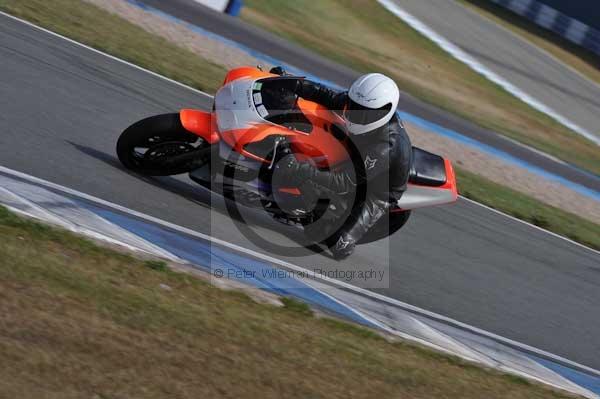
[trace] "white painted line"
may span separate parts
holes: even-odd
[[[74,229],[63,226],[60,223],[56,224],[41,216],[40,214],[32,213],[16,208],[7,205],[7,209],[8,209],[15,213],[53,225],[57,225],[69,231],[111,244],[117,245],[132,251],[139,252],[143,252],[147,254],[169,259],[162,254],[156,254],[124,242],[102,234],[99,234],[90,230],[84,229]]]
[[[111,59],[152,75],[159,78],[207,97],[212,98],[213,96],[207,93],[169,78],[119,58],[103,52],[81,43],[74,40],[41,27],[27,21],[1,11],[0,14],[25,24],[31,27],[42,31],[51,35],[62,39],[98,54],[103,55]],[[533,151],[564,164],[564,162],[550,155],[504,136],[503,136],[516,144]],[[565,64],[565,66],[593,84],[598,84],[571,67]],[[546,52],[541,49],[535,48],[539,51]],[[510,34],[515,34],[509,31],[508,31]]]
[[[38,219],[43,219],[47,222],[57,225],[67,230],[74,231],[74,226],[70,223],[60,218],[25,198],[16,194],[9,190],[4,187],[0,187],[0,191],[13,198],[17,201],[25,205],[33,210],[33,212],[22,211],[18,208],[11,206],[9,206],[11,209]]]
[[[164,258],[174,262],[183,263],[186,262],[160,247],[104,219],[90,211],[77,208],[76,203],[56,202],[57,194],[48,192],[45,188],[35,187],[47,192],[29,192],[31,198],[26,198],[27,194],[18,194],[5,187],[0,187],[0,203],[4,203],[8,208],[17,213],[55,225],[72,232],[84,235],[129,249]],[[52,203],[60,209],[61,213],[55,213],[39,205],[35,201],[36,197],[44,202]],[[7,177],[0,175],[0,181],[10,187],[12,183],[5,181],[1,181]]]
[[[510,219],[514,221],[519,223],[524,224],[532,228],[545,233],[554,237],[568,242],[579,247],[586,249],[600,256],[600,251],[589,247],[566,237],[553,232],[542,228],[531,223],[515,217],[493,208],[468,198],[461,196],[459,196],[461,199],[484,208],[492,212]]]
[[[302,282],[354,314],[371,323],[383,331],[442,352],[458,356],[470,361],[535,380],[558,388],[593,398],[598,398],[567,379],[512,348],[497,348],[489,351],[488,347],[462,341],[462,333],[457,338],[432,326],[428,325],[426,321],[417,319],[415,315],[402,310],[406,319],[408,330],[403,329],[400,319],[394,319],[393,326],[378,320],[378,316],[386,318],[388,312],[380,313],[360,306],[361,301],[369,300],[354,293],[336,290],[330,285],[300,277]],[[131,240],[131,233],[97,215],[65,194],[48,189],[34,183],[28,182],[0,173],[0,183],[7,187],[0,187],[0,203],[8,204],[14,211],[48,222],[56,222],[60,225],[65,225],[75,232],[123,245],[132,249],[154,254],[153,248],[148,252],[147,241],[143,239]],[[339,293],[343,292],[346,299],[348,295],[360,298],[357,305],[350,304],[329,293],[332,289]],[[380,308],[389,309],[387,304],[370,300]],[[37,204],[42,203],[47,206],[42,207]],[[161,247],[155,247],[160,251],[164,251]],[[97,229],[103,232],[99,235]],[[511,355],[514,350],[517,354]]]
[[[177,225],[84,193],[20,172],[0,166],[0,172],[38,185],[62,192],[120,212],[185,234],[190,236],[199,238],[221,246],[285,268],[299,272],[306,273],[307,269],[265,254]],[[558,362],[600,376],[600,372],[591,368],[550,353],[500,336],[441,315],[437,314],[380,294],[325,276],[318,276],[317,278],[331,285],[396,306],[413,313],[450,325],[457,327],[469,332],[492,339],[496,341]],[[565,237],[557,236],[563,239]]]
[[[531,49],[553,59],[571,72],[577,75],[591,85],[600,88],[600,84],[576,69],[570,65],[569,65],[546,50],[541,47],[537,46],[525,38],[513,31],[499,24],[495,24],[499,29],[512,36]],[[555,10],[542,4],[537,18],[543,17],[542,16],[553,19],[548,23],[552,26],[553,20],[558,15],[558,11]],[[479,18],[483,16],[460,2],[456,2],[456,4],[475,17]],[[553,156],[544,153],[548,158]],[[520,144],[528,148],[532,148],[522,144]]]
[[[119,58],[103,52],[64,36],[51,31],[22,19],[0,11],[0,15],[3,15],[11,19],[18,21],[31,27],[42,31],[51,35],[62,39],[93,52],[107,57],[113,60],[124,64],[141,71],[148,73],[153,76],[162,79],[178,86],[192,91],[196,93],[209,98],[214,98],[211,94],[202,91],[164,76]],[[557,159],[551,155],[547,154],[515,141],[509,138],[509,140],[526,148],[534,151],[551,159],[555,159],[559,162],[564,164],[564,162]],[[494,211],[495,212],[506,216],[512,219],[516,219],[513,217],[488,207],[475,201],[469,200],[469,201]],[[518,220],[524,223],[539,229],[539,227],[524,221]],[[571,242],[575,242],[562,236],[557,236]],[[557,235],[546,230],[540,229],[553,235]],[[599,252],[587,247],[585,247],[593,251]]]
[[[25,24],[31,27],[67,41],[75,45],[80,46],[95,53],[105,56],[111,59],[152,75],[158,78],[165,80],[178,86],[190,90],[206,97],[212,98],[212,95],[189,86],[141,67],[119,58],[95,49],[91,47],[31,23],[27,21],[11,15],[4,12],[0,11],[0,15],[2,15]],[[528,225],[534,228],[545,232],[556,237],[563,239],[569,242],[582,247],[599,254],[600,252],[565,237],[541,228],[530,223],[516,218],[510,215],[504,213],[472,200],[462,197],[464,199],[470,202],[481,206],[496,213]],[[387,3],[389,0],[377,0],[383,3]]]
[[[197,93],[209,97],[213,97],[207,93],[164,76],[129,62],[117,57],[101,51],[62,35],[54,32],[12,15],[0,10],[0,14],[13,20],[17,21],[33,28],[44,32],[54,37],[57,37],[70,43],[81,47],[100,55],[104,56],[133,68],[144,72],[156,77],[167,81],[180,87],[185,88]]]
[[[210,8],[216,11],[223,12],[225,12],[226,9],[228,4],[229,4],[229,0],[192,0],[197,3]]]
[[[485,77],[489,80],[499,85],[507,91],[524,102],[541,112],[546,114],[568,128],[574,131],[596,144],[600,146],[600,137],[597,137],[593,134],[539,101],[517,87],[499,75],[489,69],[458,47],[437,33],[418,19],[407,12],[392,0],[376,0],[382,5],[413,28],[431,40],[453,57],[467,65],[472,69]]]

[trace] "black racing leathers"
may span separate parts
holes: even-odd
[[[338,194],[355,193],[356,200],[347,220],[331,237],[328,243],[333,254],[338,259],[346,257],[352,253],[356,244],[377,221],[386,214],[391,204],[399,199],[406,188],[411,163],[412,151],[410,140],[400,120],[395,115],[387,124],[373,131],[348,138],[349,142],[347,146],[354,164],[352,169],[337,171],[323,171],[307,162],[298,162],[293,155],[288,155],[278,163],[277,167],[289,180],[301,184],[309,180],[316,189],[320,187]],[[347,94],[336,92],[324,86],[308,80],[299,80],[296,91],[298,96],[310,101],[316,102],[335,112],[343,110],[347,100]]]

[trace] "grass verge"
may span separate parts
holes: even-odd
[[[113,55],[203,91],[214,92],[220,85],[225,74],[224,68],[209,61],[158,36],[153,35],[121,18],[80,0],[30,0],[26,1],[16,0],[0,0],[0,10],[24,19],[102,51]]]
[[[336,320],[315,318],[303,307],[291,301],[283,308],[257,304],[240,292],[220,290],[192,276],[161,268],[148,267],[147,262],[99,246],[75,235],[20,218],[0,206],[0,391],[5,398],[63,398],[78,397],[101,398],[133,397],[156,398],[174,397],[181,398],[282,398],[408,397],[413,398],[448,397],[473,398],[564,398],[571,397],[525,380],[484,369],[408,343],[390,342],[368,330]]]
[[[117,16],[108,13],[90,4],[76,0],[56,0],[51,4],[42,0],[31,0],[24,2],[13,0],[0,0],[0,9],[6,11],[57,32],[181,82],[212,93],[222,80],[226,72],[222,67],[210,63],[194,54],[140,28]],[[459,186],[466,196],[525,220],[530,221],[550,230],[596,248],[600,248],[599,226],[576,216],[546,205],[532,198],[468,172],[462,171],[459,174]],[[423,42],[423,38],[409,31],[416,41]],[[149,265],[149,267],[161,268],[159,264]],[[428,42],[423,43],[428,46],[433,46]]]
[[[598,84],[600,84],[600,56],[593,53],[569,41],[549,30],[540,27],[527,19],[520,16],[504,8],[486,0],[460,0],[461,3],[483,16],[515,33],[528,41],[544,50]]]
[[[432,42],[371,0],[323,0],[319,1],[303,0],[282,2],[278,0],[248,0],[242,12],[242,18],[334,60],[364,72],[381,71],[391,75],[404,90],[426,101],[519,141],[600,175],[600,152],[596,145],[559,124],[544,114],[535,110],[449,55]]]
[[[517,191],[496,183],[470,172],[456,168],[458,183],[462,195],[476,201],[545,229],[566,237],[600,251],[600,225],[596,224],[578,216],[541,202]]]

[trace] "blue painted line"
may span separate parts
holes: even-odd
[[[542,177],[563,185],[579,193],[587,196],[600,202],[600,191],[591,189],[550,172],[488,145],[459,133],[440,126],[414,115],[404,112],[398,112],[401,118],[443,136],[470,146],[490,155],[495,156],[509,163],[525,169]],[[321,79],[289,64],[239,43],[182,20],[164,12],[149,6],[137,0],[126,0],[131,4],[172,22],[180,24],[197,33],[238,49],[268,64],[284,66],[287,71],[295,75],[304,76],[312,80],[322,83],[339,90],[345,90],[341,86],[329,81]],[[600,189],[600,177],[569,164],[572,168],[585,173],[589,176],[597,179]]]
[[[179,24],[201,35],[223,43],[229,46],[240,50],[264,63],[283,66],[289,73],[299,76],[304,76],[312,80],[318,81],[338,89],[342,89],[341,87],[330,81],[320,79],[313,75],[309,74],[302,70],[282,61],[235,41],[229,39],[210,31],[204,29],[196,25],[187,22],[162,11],[147,5],[140,1],[136,0],[127,0],[127,2],[146,11],[156,15],[171,22]]]
[[[213,274],[218,269],[222,271],[225,277],[242,282],[281,296],[292,296],[310,304],[366,326],[373,327],[377,326],[354,311],[350,308],[327,296],[281,269],[251,257],[234,253],[206,240],[190,236],[150,223],[81,201],[77,201],[82,207],[91,211],[118,226],[150,242],[180,258]]]
[[[530,358],[576,384],[596,394],[600,395],[600,377],[581,372],[559,364],[552,361],[531,355],[528,355]]]
[[[212,273],[218,269],[228,273],[230,279],[239,281],[278,295],[295,297],[307,303],[336,314],[349,320],[371,327],[378,327],[371,322],[341,303],[334,300],[288,274],[278,275],[271,273],[277,268],[254,258],[250,256],[237,254],[201,238],[194,237],[148,222],[82,201],[74,199],[79,205],[118,226],[197,266],[207,272]],[[578,371],[555,362],[524,353],[530,358],[576,384],[595,393],[600,395],[600,377]]]
[[[230,278],[282,296],[293,296],[305,302],[327,310],[347,319],[371,327],[378,327],[339,302],[335,301],[299,280],[287,275],[281,276],[272,275],[273,266],[248,256],[239,255],[228,251],[213,243],[195,237],[191,237],[144,221],[85,203],[81,205],[109,221],[154,244],[185,260],[201,267],[207,272],[212,273],[216,270],[234,271]],[[595,393],[600,395],[600,377],[595,376],[575,370],[551,361],[529,355],[530,358],[576,384]]]

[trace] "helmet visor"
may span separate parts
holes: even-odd
[[[390,111],[392,105],[393,104],[389,103],[380,108],[374,109],[366,107],[357,103],[351,99],[348,99],[348,104],[346,109],[344,113],[345,118],[352,123],[362,125],[366,125],[377,121],[385,117]]]

